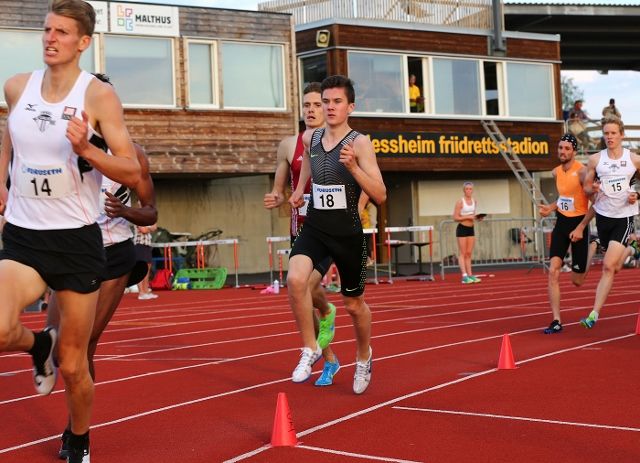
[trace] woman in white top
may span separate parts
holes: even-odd
[[[458,257],[460,270],[462,275],[462,284],[478,283],[481,281],[478,277],[473,276],[471,266],[471,257],[475,243],[474,220],[481,220],[476,216],[477,202],[473,197],[473,182],[465,182],[463,185],[464,196],[457,201],[453,213],[453,220],[459,222],[456,231],[459,252]]]

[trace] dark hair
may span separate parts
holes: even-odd
[[[303,91],[303,95],[305,95],[309,93],[322,93],[321,86],[322,85],[318,82],[311,82],[305,87]]]
[[[615,100],[616,99],[612,98],[609,100],[609,104],[615,104]]]
[[[49,7],[49,12],[61,16],[70,18],[75,20],[81,35],[87,35],[91,37],[94,33],[96,18],[95,12],[92,6],[84,0],[51,0]]]
[[[108,76],[108,75],[101,73],[93,73],[94,76],[99,80],[105,83],[109,84],[113,86],[113,85]]]
[[[355,92],[353,82],[352,80],[344,76],[340,75],[335,75],[325,78],[322,83],[321,86],[322,93],[323,92],[328,89],[335,88],[343,88],[347,97],[348,103],[355,103]]]

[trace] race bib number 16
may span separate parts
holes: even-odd
[[[332,210],[345,209],[347,208],[345,188],[345,185],[319,185],[313,184],[312,187],[314,209],[327,210]]]

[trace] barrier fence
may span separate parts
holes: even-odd
[[[206,264],[204,246],[233,245],[235,278],[235,288],[239,287],[239,276],[238,269],[239,265],[238,252],[238,239],[233,239],[226,239],[199,241],[185,241],[165,243],[152,243],[151,247],[163,249],[163,254],[164,268],[169,270],[173,275],[173,266],[176,259],[173,255],[173,249],[177,248],[196,247],[196,262],[197,268],[204,268]],[[180,257],[178,259],[184,259]]]
[[[551,231],[553,224],[549,218],[543,222],[538,222],[533,218],[501,218],[490,219],[486,218],[481,221],[475,222],[475,235],[476,239],[472,259],[472,266],[476,267],[521,264],[545,267],[546,263],[547,245],[545,234]],[[446,220],[439,223],[438,232],[440,245],[441,275],[443,279],[446,269],[458,269],[458,249],[455,231],[458,223],[452,220]]]

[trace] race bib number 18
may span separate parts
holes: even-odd
[[[345,188],[345,185],[319,185],[313,184],[312,188],[314,209],[323,210],[332,210],[345,209],[347,208]]]

